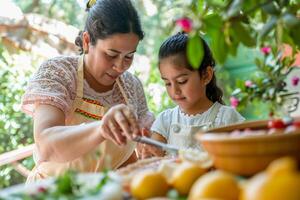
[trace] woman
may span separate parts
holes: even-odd
[[[63,56],[51,59],[43,63],[30,82],[23,98],[22,109],[34,117],[34,137],[37,149],[34,153],[36,165],[29,177],[28,181],[58,175],[69,169],[84,172],[100,171],[108,165],[113,169],[135,161],[136,157],[134,151],[136,144],[131,140],[134,135],[140,135],[140,128],[144,127],[149,128],[153,120],[153,116],[148,110],[141,82],[127,71],[132,62],[138,43],[144,36],[137,13],[129,0],[97,0],[95,4],[91,6],[92,1],[88,2],[88,14],[84,30],[80,33],[75,42],[81,49],[82,56]]]

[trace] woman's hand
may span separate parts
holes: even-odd
[[[144,144],[138,144],[137,148],[138,156],[139,158],[143,159],[155,156],[157,156],[161,157],[165,155],[165,151],[161,150],[161,149],[150,145]],[[151,131],[147,129],[143,128],[142,130],[142,134],[143,136],[151,138],[158,141],[166,143],[165,137],[164,139],[161,135],[160,135],[156,133],[151,133]]]
[[[130,108],[130,107],[123,104],[121,104],[113,107],[105,114],[102,120],[102,124],[100,128],[101,136],[106,139],[108,139],[114,142],[115,144],[120,145],[125,145],[127,140],[127,139],[131,139],[136,136],[141,134],[139,130],[139,126],[136,118],[133,112]]]

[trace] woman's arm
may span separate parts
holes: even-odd
[[[136,118],[127,105],[118,105],[113,107],[106,113],[101,122],[97,121],[85,124],[70,126],[65,126],[65,117],[63,112],[54,106],[48,105],[37,105],[36,108],[34,118],[34,137],[40,156],[41,161],[67,162],[79,157],[93,149],[103,141],[109,139],[117,145],[122,145],[126,144],[126,140],[132,138],[132,135],[140,135],[140,133]]]
[[[37,105],[34,116],[34,136],[35,142],[37,146],[41,161],[67,162],[79,157],[95,148],[98,145],[104,140],[101,136],[100,132],[100,128],[101,122],[99,121],[94,122],[80,125],[70,126],[65,126],[65,116],[63,112],[59,109],[53,106],[49,105]]]

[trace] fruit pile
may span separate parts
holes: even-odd
[[[243,179],[225,171],[215,170],[210,170],[192,162],[184,161],[167,166],[164,166],[157,171],[150,170],[142,171],[134,176],[131,182],[130,188],[132,196],[136,199],[156,199],[155,197],[170,197],[165,199],[176,199],[199,200],[209,199],[228,200],[270,200],[279,199],[300,200],[300,194],[299,190],[300,186],[300,171],[298,170],[296,161],[289,157],[284,157],[272,162],[266,170],[256,175],[249,179]],[[174,191],[178,194],[174,196]]]
[[[253,130],[248,128],[243,130],[235,130],[230,133],[230,136],[234,136],[232,137],[239,136],[249,136],[253,135],[270,134],[283,134],[300,133],[300,120],[287,120],[287,121],[280,119],[272,119],[270,120],[269,120],[267,125],[267,129],[265,129]]]

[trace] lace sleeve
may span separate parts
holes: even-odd
[[[57,57],[44,62],[30,80],[25,91],[25,93],[22,99],[22,110],[30,115],[34,115],[35,105],[38,104],[47,104],[55,106],[60,109],[66,114],[69,110],[73,100],[76,94],[76,85],[77,57]]]
[[[137,78],[136,79],[136,87],[135,89],[137,97],[136,99],[138,100],[137,105],[137,113],[140,125],[143,127],[150,129],[151,126],[155,118],[154,117],[153,113],[150,112],[148,108],[146,99],[145,95],[141,81]]]
[[[137,116],[140,126],[143,127],[150,129],[151,126],[154,120],[154,116],[148,109],[148,108],[143,88],[141,81],[136,77],[130,73],[126,72],[122,75],[123,85],[129,98],[130,103],[134,106],[135,112]]]

